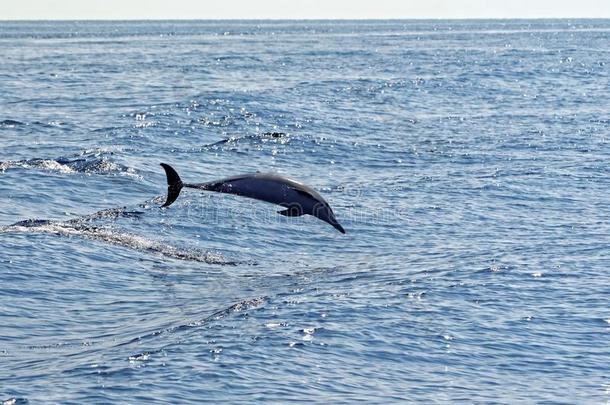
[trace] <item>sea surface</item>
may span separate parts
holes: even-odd
[[[287,403],[598,404],[610,401],[610,20],[437,21],[161,21],[139,22],[0,22],[0,403]],[[173,165],[185,182],[202,182],[247,172],[278,172],[316,188],[329,202],[348,234],[344,235],[314,217],[286,218],[275,213],[282,207],[240,197],[185,189],[172,207],[161,209],[167,189],[161,162]]]

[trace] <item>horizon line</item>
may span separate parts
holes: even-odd
[[[120,22],[127,21],[419,21],[432,20],[437,21],[441,20],[456,21],[481,20],[581,20],[610,20],[610,17],[579,17],[556,16],[552,17],[417,17],[383,18],[337,18],[333,17],[307,18],[277,18],[273,17],[269,18],[187,18],[180,17],[170,18],[91,18],[87,17],[81,18],[65,18],[24,19],[18,18],[4,19],[0,18],[0,22],[64,22],[87,21],[95,22],[98,21],[116,21]]]

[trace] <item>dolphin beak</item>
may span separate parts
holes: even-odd
[[[334,222],[330,224],[336,229],[343,234],[346,234],[346,231],[344,229],[338,222],[334,221]]]

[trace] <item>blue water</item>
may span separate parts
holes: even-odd
[[[214,22],[0,22],[0,400],[9,403],[140,403],[303,402],[324,404],[345,402],[458,403],[604,403],[610,400],[610,20],[538,21]],[[276,214],[277,206],[233,196],[186,189],[170,209],[159,209],[167,190],[160,161],[174,165],[185,181],[201,182],[256,170],[280,172],[314,187],[330,202],[347,235],[312,217],[286,218]]]

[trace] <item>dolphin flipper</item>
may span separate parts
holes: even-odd
[[[300,205],[296,204],[292,204],[294,205],[288,205],[286,210],[278,211],[278,214],[288,217],[296,217],[304,215],[304,213]]]
[[[179,176],[175,170],[170,166],[164,163],[159,164],[164,168],[166,174],[168,186],[167,198],[165,203],[160,207],[167,207],[171,205],[178,197],[182,188],[183,188],[183,184]]]

